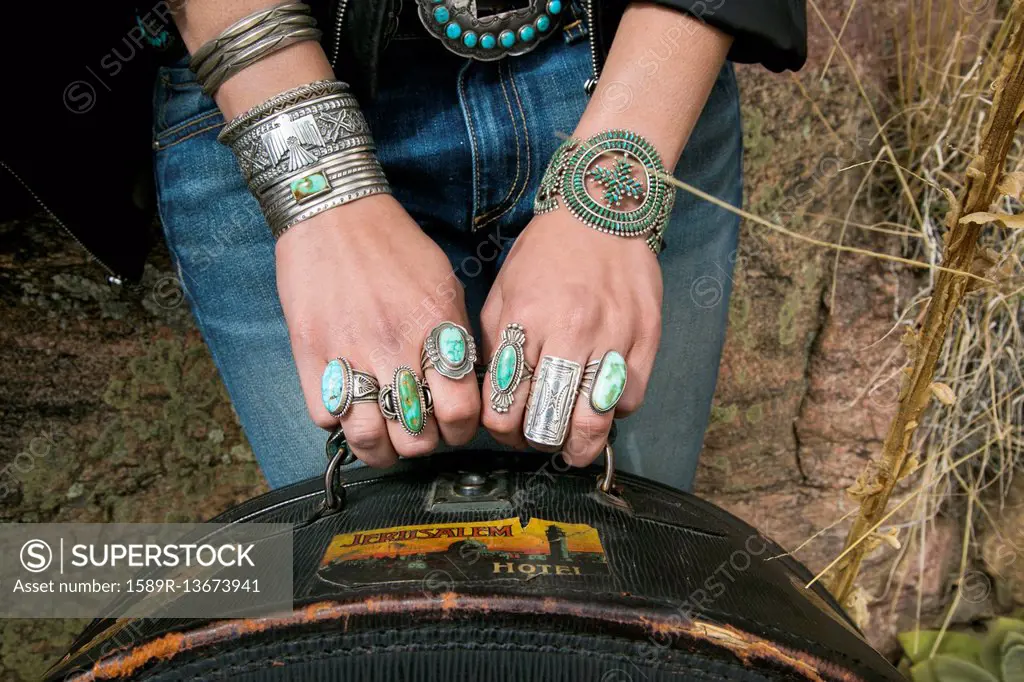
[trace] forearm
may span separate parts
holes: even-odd
[[[277,94],[303,84],[318,80],[334,78],[333,70],[321,46],[312,40],[292,45],[253,64],[227,80],[216,92],[215,100],[225,116],[230,119]],[[189,0],[175,16],[175,21],[186,45],[192,53],[236,21],[259,10],[280,4],[280,0]]]
[[[731,37],[687,14],[655,4],[636,2],[630,5],[622,18],[596,90],[573,135],[580,139],[609,128],[626,128],[647,138],[659,152],[668,168],[674,167],[699,116],[724,61],[732,41]],[[666,40],[666,36],[675,36],[673,41]]]

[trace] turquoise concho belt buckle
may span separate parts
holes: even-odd
[[[528,6],[511,9],[481,16],[478,0],[417,0],[419,16],[427,30],[441,41],[447,49],[461,56],[483,61],[494,61],[510,55],[520,55],[533,50],[543,39],[552,34],[564,9],[564,0],[530,0]]]

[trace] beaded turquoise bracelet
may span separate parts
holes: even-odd
[[[630,131],[618,129],[601,132],[581,142],[572,138],[566,140],[556,149],[542,179],[534,203],[535,214],[541,214],[554,210],[559,205],[558,196],[573,216],[591,228],[613,235],[631,238],[643,237],[651,250],[657,255],[663,247],[663,236],[675,199],[674,191],[662,178],[666,171],[663,162],[654,147],[643,137]],[[637,202],[632,208],[620,208],[628,198]],[[635,176],[638,167],[644,179]]]

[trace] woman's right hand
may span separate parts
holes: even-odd
[[[434,401],[434,412],[419,435],[409,435],[398,422],[385,420],[376,403],[354,403],[340,420],[350,447],[359,459],[372,466],[389,466],[400,456],[425,455],[437,447],[440,435],[448,445],[466,444],[478,430],[481,393],[472,373],[456,381],[442,377],[431,368],[423,378],[419,359],[424,339],[435,325],[447,319],[469,329],[462,286],[446,256],[391,195],[374,195],[329,210],[288,229],[276,245],[277,284],[302,387],[310,414],[319,426],[331,430],[339,421],[324,407],[321,396],[322,373],[330,359],[346,357],[354,368],[375,376],[382,386],[391,384],[396,368],[405,364],[430,385]]]

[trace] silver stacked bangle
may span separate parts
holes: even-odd
[[[232,120],[217,138],[232,148],[250,190],[258,200],[273,234],[277,238],[288,228],[325,210],[374,194],[390,193],[390,189],[381,167],[374,154],[375,148],[368,126],[354,98],[343,83],[322,81],[288,90]]]
[[[310,40],[318,41],[322,35],[308,5],[303,3],[288,3],[249,15],[229,27],[216,38],[205,44],[194,53],[189,65],[206,94],[211,95],[229,78],[250,65],[293,44]]]

